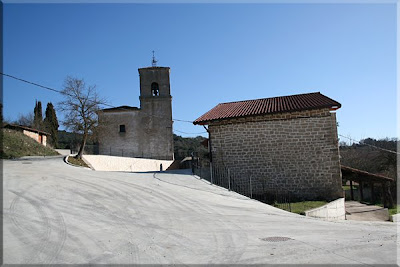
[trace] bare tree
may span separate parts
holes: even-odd
[[[64,100],[58,103],[60,111],[64,112],[66,118],[62,122],[63,125],[74,132],[82,134],[81,144],[76,158],[81,159],[88,136],[93,132],[97,124],[97,112],[102,104],[106,104],[106,101],[99,96],[95,86],[87,86],[83,79],[80,79],[68,76],[65,80],[62,92],[64,96]]]
[[[13,121],[14,124],[26,126],[31,127],[33,127],[34,121],[34,114],[31,112],[30,112],[26,114],[19,114],[17,120]]]

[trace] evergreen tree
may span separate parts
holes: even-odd
[[[35,102],[34,115],[33,125],[31,126],[35,127],[37,123],[38,113],[38,104],[37,99]]]
[[[38,104],[36,99],[35,103],[34,114],[34,120],[36,120],[38,111],[37,112],[38,108]]]
[[[43,121],[42,110],[42,106],[41,101],[38,101],[38,109],[37,113],[38,111],[37,115],[38,113],[37,117],[38,115],[38,119],[41,123]]]
[[[49,142],[55,149],[57,147],[58,139],[58,128],[59,126],[55,110],[53,105],[51,102],[47,103],[46,111],[45,112],[44,127],[47,132],[51,134]]]
[[[33,127],[37,129],[42,130],[43,126],[42,108],[41,101],[36,101],[35,107],[34,110],[34,123]]]

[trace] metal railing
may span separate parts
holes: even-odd
[[[265,189],[261,190],[255,186],[260,185],[260,180],[256,179],[249,173],[244,173],[234,172],[225,166],[212,165],[207,159],[202,159],[193,157],[192,164],[192,170],[193,174],[214,184],[248,197],[265,203],[273,205],[279,208],[291,211],[291,204],[292,199],[290,191],[283,190],[276,190],[272,192],[267,192]]]

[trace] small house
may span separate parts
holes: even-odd
[[[47,137],[51,135],[50,134],[46,132],[28,127],[26,126],[10,124],[6,124],[3,128],[10,129],[21,132],[25,135],[35,140],[39,143],[45,146],[47,146]]]
[[[290,193],[293,198],[300,199],[321,199],[332,200],[343,196],[339,155],[336,116],[335,111],[341,107],[340,103],[318,92],[303,94],[268,98],[233,102],[219,104],[192,122],[196,125],[208,125],[209,141],[209,146],[213,167],[227,168],[238,177],[242,177],[240,181],[244,188],[251,178],[253,194],[275,193],[284,190]]]

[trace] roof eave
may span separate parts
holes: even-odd
[[[329,106],[312,108],[306,109],[296,110],[296,109],[283,112],[276,112],[264,113],[247,115],[231,117],[221,118],[214,119],[201,121],[197,121],[197,120],[192,123],[195,125],[207,125],[212,122],[219,121],[234,119],[244,118],[262,116],[267,115],[280,114],[284,114],[293,112],[304,111],[315,110],[320,109],[329,108],[330,111],[333,111],[338,109],[341,108],[341,104],[339,102],[338,105],[334,106]]]

